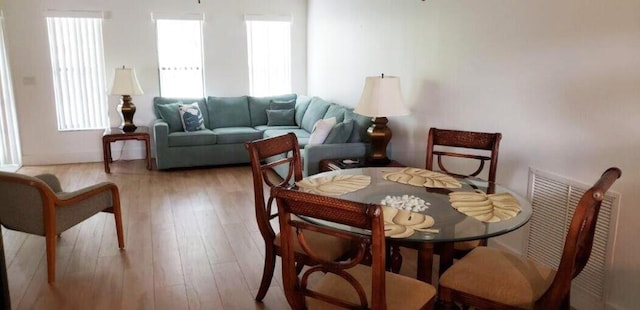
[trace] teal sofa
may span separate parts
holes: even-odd
[[[151,125],[151,132],[157,168],[161,170],[175,168],[249,163],[249,156],[243,144],[248,141],[276,136],[292,132],[297,136],[301,148],[304,176],[317,174],[320,160],[330,158],[364,157],[366,153],[368,136],[366,132],[371,123],[371,119],[357,114],[350,109],[317,97],[298,96],[294,94],[269,97],[255,97],[247,96],[231,97],[177,98],[155,97],[153,103],[156,118]],[[177,108],[180,103],[189,104],[196,102],[202,114],[205,129],[189,132],[184,131]],[[315,122],[335,116],[337,123],[324,144],[307,145]],[[285,171],[276,171],[283,176]]]

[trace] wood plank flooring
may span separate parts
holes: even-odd
[[[54,172],[60,179],[64,190],[68,191],[104,181],[115,182],[120,189],[125,233],[125,251],[118,250],[113,215],[106,213],[98,214],[63,233],[58,241],[56,258],[57,274],[56,283],[49,285],[46,280],[45,241],[43,237],[13,231],[2,228],[13,309],[289,309],[281,287],[280,265],[276,266],[274,281],[263,303],[256,303],[253,298],[259,286],[264,259],[264,246],[254,218],[252,178],[249,165],[166,171],[147,171],[143,160],[115,162],[111,166],[112,174],[105,174],[102,163],[23,167],[17,172],[28,175]],[[403,253],[405,257],[402,273],[415,275],[415,260],[412,253]]]

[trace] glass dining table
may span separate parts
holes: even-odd
[[[341,175],[370,176],[370,182],[366,187],[344,194],[331,196],[342,199],[364,203],[380,204],[389,197],[415,196],[426,202],[426,209],[418,212],[433,217],[434,225],[427,231],[416,230],[413,234],[401,238],[387,237],[387,241],[397,241],[401,244],[411,243],[411,247],[418,249],[417,279],[430,283],[432,282],[433,260],[434,248],[437,247],[440,255],[440,274],[453,263],[453,242],[477,240],[498,236],[515,230],[527,223],[531,216],[532,210],[530,203],[524,198],[505,187],[498,185],[489,186],[488,182],[477,178],[455,178],[462,186],[458,188],[432,188],[399,183],[385,179],[385,174],[396,172],[404,168],[386,167],[371,167],[369,168],[345,169],[326,172],[311,176],[305,179],[311,179]],[[464,214],[453,208],[448,195],[452,192],[481,192],[493,194],[507,193],[516,198],[521,210],[514,217],[494,222],[485,222]],[[343,230],[365,234],[369,232],[343,226],[334,223],[308,219],[316,224],[329,226]],[[299,187],[293,187],[299,190],[304,190]]]

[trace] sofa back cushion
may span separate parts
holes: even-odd
[[[346,108],[340,105],[333,103],[331,103],[325,114],[323,118],[326,119],[333,117],[335,117],[337,123],[340,123],[344,121],[346,110],[347,112]]]
[[[262,125],[266,125],[268,121],[267,114],[266,110],[271,109],[278,109],[270,107],[272,101],[278,101],[280,102],[296,100],[297,96],[296,94],[287,94],[283,95],[264,97],[248,97],[249,108],[250,112],[250,123],[252,127]]]
[[[158,97],[153,98],[154,113],[157,118],[162,119],[169,124],[169,132],[178,132],[183,131],[182,123],[180,119],[179,104],[189,104],[197,102],[202,114],[205,126],[208,124],[208,114],[206,109],[205,98],[180,98]]]
[[[349,138],[347,142],[369,142],[370,140],[369,134],[367,132],[368,128],[372,125],[372,117],[363,116],[354,112],[351,110],[347,110],[345,117],[345,122],[349,121],[353,121],[353,129]]]
[[[330,105],[330,103],[318,97],[313,97],[310,102],[308,107],[305,112],[301,123],[301,127],[309,132],[313,132],[313,127],[316,122],[324,117]]]
[[[298,96],[296,101],[295,110],[296,110],[295,115],[295,121],[298,126],[301,127],[303,117],[309,105],[312,98],[307,96]]]
[[[248,96],[232,97],[210,97],[207,98],[207,109],[209,117],[209,120],[207,128],[211,129],[227,127],[251,127],[251,120],[248,101]]]

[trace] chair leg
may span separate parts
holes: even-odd
[[[262,301],[266,294],[268,290],[271,283],[274,272],[275,266],[275,259],[276,259],[273,247],[273,245],[268,245],[267,243],[265,250],[265,262],[263,270],[263,273],[259,290],[255,298],[256,301]]]
[[[53,283],[55,280],[55,271],[56,239],[56,234],[46,234],[45,238],[46,240],[46,253],[47,263],[48,279],[48,283]]]
[[[124,244],[123,223],[122,224],[121,208],[119,200],[114,202],[113,211],[114,216],[115,220],[117,236],[118,240],[118,245],[120,249],[124,249],[125,245]]]

